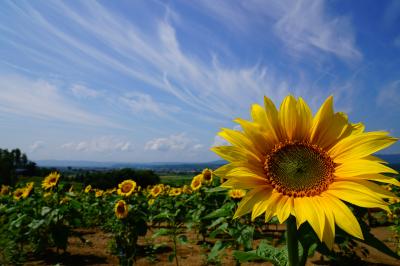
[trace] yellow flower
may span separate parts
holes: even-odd
[[[228,191],[228,196],[235,199],[239,199],[243,198],[246,194],[246,191],[242,189],[232,189]]]
[[[169,191],[169,196],[177,196],[181,194],[182,193],[182,189],[180,188],[171,188]]]
[[[202,185],[202,174],[195,176],[192,180],[191,184],[191,188],[193,191],[197,191]]]
[[[130,196],[134,191],[136,187],[136,182],[132,180],[124,180],[123,182],[118,185],[118,189],[117,191],[118,195],[126,196]]]
[[[114,212],[115,210],[115,214],[118,219],[122,219],[127,217],[128,213],[128,206],[124,200],[119,200],[115,205]]]
[[[359,206],[369,208],[379,207],[389,212],[388,204],[383,199],[395,196],[370,180],[393,184],[399,186],[400,182],[393,178],[384,176],[380,173],[397,173],[372,154],[392,144],[398,140],[391,137],[385,132],[364,132],[364,127],[361,123],[351,124],[344,113],[333,113],[333,98],[329,97],[314,116],[308,106],[302,98],[296,99],[292,96],[286,96],[278,111],[270,99],[265,97],[265,107],[255,104],[251,108],[252,121],[240,119],[235,120],[244,131],[224,129],[218,134],[233,145],[216,147],[211,149],[230,163],[215,170],[215,175],[229,179],[221,186],[229,188],[245,189],[249,191],[239,204],[235,217],[252,212],[252,220],[264,213],[266,222],[276,215],[281,224],[291,215],[296,216],[297,228],[305,222],[309,223],[321,241],[332,247],[335,233],[335,224],[350,234],[361,239],[363,235],[355,216],[343,201]]]
[[[182,189],[182,192],[186,194],[191,194],[192,192],[191,188],[187,185],[184,185]]]
[[[156,197],[163,192],[163,186],[157,185],[155,185],[150,191],[151,196]]]
[[[155,200],[154,198],[148,200],[148,205],[150,206],[154,204]]]
[[[22,197],[23,198],[27,198],[31,192],[33,188],[34,182],[30,182],[25,186],[24,191]]]
[[[107,189],[104,193],[105,195],[109,195],[113,194],[116,190],[116,188],[111,188],[113,189]]]
[[[45,190],[50,189],[57,185],[57,183],[60,177],[60,174],[56,172],[52,172],[46,177],[45,178],[42,183],[42,188],[47,189]]]
[[[100,189],[96,189],[95,196],[96,197],[101,197],[103,195],[104,191]]]
[[[206,184],[211,184],[211,183],[213,179],[213,171],[210,169],[207,168],[202,171],[202,182]]]
[[[1,186],[0,195],[8,195],[10,191],[10,187],[5,185],[3,185]]]
[[[89,193],[92,189],[92,186],[91,185],[87,185],[84,190],[85,193]]]
[[[23,197],[25,190],[25,188],[19,188],[15,190],[13,194],[14,199],[17,200],[21,199]]]

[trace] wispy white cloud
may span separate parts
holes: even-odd
[[[92,139],[75,142],[75,141],[62,144],[60,148],[73,151],[84,152],[93,152],[97,153],[110,152],[128,152],[132,151],[134,147],[131,142],[119,139],[119,138],[111,136],[104,136],[98,137]]]
[[[399,109],[400,105],[400,80],[396,80],[391,82],[384,87],[379,90],[379,93],[377,97],[377,104],[378,106],[389,107]]]
[[[157,102],[152,98],[152,96],[144,93],[134,92],[125,94],[124,96],[119,97],[119,100],[122,104],[127,106],[132,112],[137,113],[151,113],[161,117],[166,117],[170,113],[178,112],[180,109],[179,107],[165,104]]]
[[[264,32],[270,28],[280,39],[284,43],[291,53],[295,52],[297,56],[301,56],[301,52],[308,52],[307,56],[316,52],[323,52],[334,55],[346,61],[362,59],[362,54],[355,44],[355,36],[352,30],[352,25],[349,16],[337,16],[328,14],[325,7],[327,1],[321,0],[302,0],[294,1],[290,0],[274,1],[265,1],[255,0],[243,2],[233,2],[203,0],[196,3],[203,7],[216,19],[223,23],[234,32],[240,31],[244,32],[257,31]]]
[[[171,151],[195,150],[197,150],[203,148],[203,144],[196,143],[195,144],[196,140],[188,137],[185,133],[179,133],[181,134],[171,135],[167,137],[156,138],[149,141],[145,144],[145,150],[158,151],[164,151],[162,152]]]
[[[79,84],[75,84],[70,87],[70,90],[75,97],[78,98],[84,98],[82,99],[89,98],[95,98],[99,96],[100,94],[101,93],[84,85]]]
[[[43,149],[45,146],[45,142],[43,141],[38,140],[31,144],[29,148],[30,148],[30,152],[33,153],[39,150],[39,149]]]
[[[44,80],[39,80],[31,79],[17,75],[0,75],[0,111],[7,113],[22,116],[43,119],[53,119],[59,121],[88,125],[109,126],[116,127],[117,125],[104,119],[104,118],[86,111],[79,107],[62,94],[62,91],[54,84]]]

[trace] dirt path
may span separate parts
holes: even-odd
[[[77,237],[69,237],[68,253],[58,257],[54,252],[50,251],[46,254],[46,258],[37,258],[28,262],[25,265],[35,266],[40,265],[53,265],[59,263],[66,266],[87,265],[118,265],[118,258],[109,252],[109,242],[111,235],[103,232],[97,228],[93,229],[82,229],[78,230],[88,242],[84,243]],[[205,255],[210,251],[197,244],[196,235],[190,233],[187,235],[189,242],[185,245],[179,245],[178,251],[179,257],[179,265],[190,266],[205,265]],[[156,238],[155,244],[160,244],[164,243],[157,253],[151,256],[143,257],[138,258],[136,265],[140,266],[151,265],[175,265],[175,263],[168,262],[168,257],[172,252],[171,248],[172,244],[168,238],[164,237]],[[400,265],[400,261],[392,258],[372,248],[368,248],[370,252],[369,256],[363,259],[369,265]],[[395,250],[395,244],[393,241],[393,233],[387,227],[380,227],[371,229],[373,234],[391,248]],[[225,256],[222,260],[222,265],[235,265],[235,261],[232,258],[231,251],[227,251]],[[316,254],[313,258],[309,259],[307,265],[327,265],[327,263],[320,260],[320,255]],[[153,232],[149,232],[145,238],[141,237],[138,242],[142,247],[147,246],[152,242],[151,236]],[[268,263],[245,263],[244,266],[261,265],[272,265]]]

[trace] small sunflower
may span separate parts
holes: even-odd
[[[228,196],[234,199],[239,199],[243,198],[246,194],[246,191],[242,189],[232,189],[228,191]]]
[[[128,213],[128,206],[124,200],[119,200],[115,205],[114,212],[115,210],[115,214],[118,219],[123,219],[127,217]]]
[[[196,191],[200,189],[202,185],[202,176],[201,174],[196,176],[192,179],[191,184],[191,189],[194,191]]]
[[[84,190],[85,193],[89,193],[92,189],[92,186],[90,184],[86,186]]]
[[[154,204],[155,200],[156,199],[152,198],[148,200],[148,205],[150,206]]]
[[[202,171],[202,182],[206,184],[211,184],[213,180],[213,171],[210,169],[207,168]]]
[[[192,192],[191,188],[189,187],[191,186],[185,185],[182,187],[182,192],[186,194],[191,194]]]
[[[132,180],[124,180],[123,182],[118,185],[118,189],[117,191],[118,195],[125,196],[127,197],[131,195],[134,191],[136,187],[136,182]]]
[[[182,193],[182,189],[180,188],[171,188],[169,191],[169,196],[178,196]]]
[[[25,188],[20,188],[16,189],[13,193],[13,196],[15,200],[21,200],[19,199],[23,198],[24,192],[25,192]]]
[[[30,194],[33,188],[34,184],[34,182],[31,182],[27,183],[27,184],[24,189],[24,194],[23,192],[22,198],[27,198]]]
[[[399,186],[400,182],[393,178],[382,175],[381,173],[398,173],[372,154],[395,143],[398,139],[388,136],[387,132],[364,132],[364,127],[361,123],[355,124],[349,123],[346,115],[340,112],[335,113],[333,109],[333,97],[328,97],[314,117],[305,101],[301,98],[296,99],[292,96],[286,96],[278,111],[270,99],[264,97],[265,107],[255,104],[251,108],[252,121],[236,119],[242,130],[224,129],[218,134],[233,145],[216,147],[211,149],[230,163],[215,171],[215,175],[229,179],[221,186],[229,188],[245,189],[249,191],[239,204],[235,217],[252,212],[252,220],[264,213],[266,222],[274,216],[282,223],[291,215],[296,216],[297,228],[305,222],[309,223],[320,239],[331,248],[333,244],[335,233],[335,224],[351,235],[363,240],[363,234],[355,216],[343,201],[359,206],[369,208],[379,207],[389,212],[388,203],[382,199],[395,196],[372,181],[387,183]]]
[[[103,196],[104,192],[104,191],[100,189],[96,189],[95,193],[95,197],[99,197]]]
[[[152,197],[156,197],[162,193],[163,191],[163,186],[157,185],[155,185],[150,191],[150,193]]]
[[[8,195],[10,192],[10,187],[5,185],[3,185],[1,186],[0,195]]]
[[[45,178],[42,182],[42,188],[46,189],[44,190],[50,189],[56,186],[60,177],[60,174],[56,172],[52,172],[46,177]]]

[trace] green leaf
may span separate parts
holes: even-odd
[[[264,260],[264,258],[258,255],[257,254],[255,250],[251,251],[246,251],[248,252],[242,251],[235,251],[234,250],[233,255],[237,261],[238,260],[241,263],[251,261],[260,260]]]
[[[214,187],[216,188],[209,189],[204,192],[209,193],[223,192],[226,192],[227,190],[226,188],[218,187]]]
[[[234,205],[234,203],[232,202],[227,204],[226,204],[220,208],[212,212],[204,217],[203,219],[212,219],[216,218],[223,217],[231,216],[232,214],[232,209]]]
[[[157,238],[155,237],[169,235],[172,233],[171,230],[164,228],[162,228],[158,230],[152,235],[152,238]]]
[[[47,215],[51,210],[52,209],[46,206],[44,206],[43,208],[42,206],[41,215],[43,216]]]
[[[186,235],[180,235],[179,234],[178,239],[181,244],[186,244],[188,241],[188,239]]]
[[[168,257],[168,261],[171,262],[174,260],[175,256],[174,254],[170,254]]]

